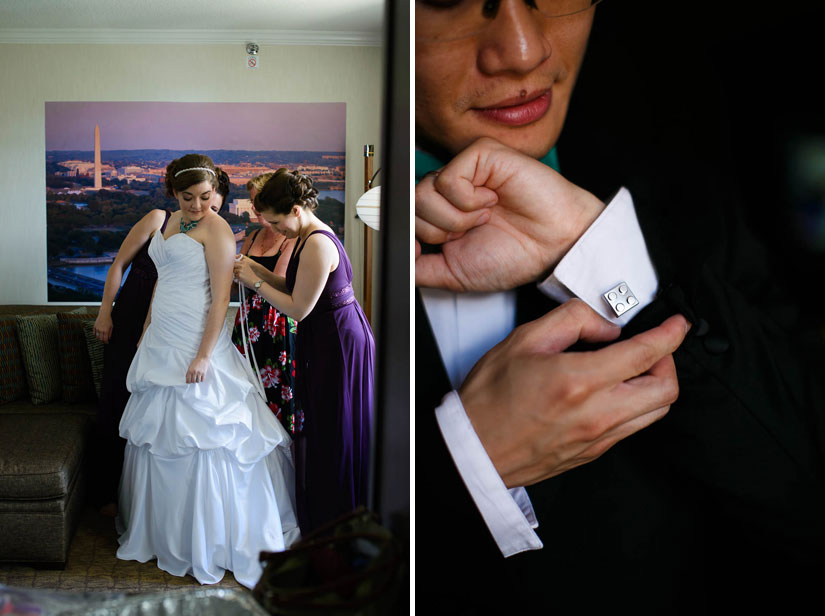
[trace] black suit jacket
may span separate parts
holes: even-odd
[[[418,601],[430,613],[461,614],[516,613],[595,613],[625,608],[637,613],[714,613],[718,610],[795,604],[820,584],[810,585],[825,569],[825,487],[822,459],[824,399],[813,357],[795,345],[793,314],[772,291],[762,252],[739,219],[720,209],[698,216],[692,204],[719,187],[695,186],[695,193],[665,184],[648,182],[629,186],[660,281],[660,295],[624,328],[622,338],[656,325],[678,311],[695,323],[689,337],[675,355],[681,393],[666,418],[618,444],[597,460],[528,488],[540,524],[538,532],[545,548],[503,559],[452,463],[432,413],[450,387],[420,297],[416,293],[416,550]],[[518,323],[535,318],[556,306],[532,285],[517,290]],[[662,197],[667,194],[668,216],[661,217]]]

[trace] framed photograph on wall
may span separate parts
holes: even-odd
[[[344,241],[346,103],[194,103],[172,102],[45,102],[48,302],[100,302],[108,270],[130,228],[152,209],[177,210],[177,202],[166,196],[164,180],[166,166],[174,159],[192,152],[206,154],[229,175],[231,188],[220,213],[231,226],[239,249],[247,235],[260,226],[246,189],[247,182],[255,176],[281,168],[297,169],[313,178],[320,195],[317,213]]]

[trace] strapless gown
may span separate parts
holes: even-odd
[[[253,387],[254,374],[230,340],[229,329],[224,326],[214,350],[204,382],[187,385],[185,374],[200,344],[211,300],[209,273],[202,244],[182,233],[166,239],[157,232],[149,244],[149,254],[157,267],[158,281],[152,305],[152,319],[127,374],[127,387],[131,394],[120,423],[120,436],[127,440],[119,493],[118,558],[145,562],[156,557],[158,567],[176,576],[190,574],[203,584],[217,583],[229,569],[239,583],[252,589],[261,575],[259,551],[282,551],[300,536],[294,506],[294,469],[290,452],[290,437]]]

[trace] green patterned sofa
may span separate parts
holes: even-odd
[[[96,391],[102,371],[102,347],[90,335],[96,308],[69,306],[0,306],[0,562],[33,563],[53,567],[65,567],[70,543],[84,504],[87,472],[85,468],[97,403]]]

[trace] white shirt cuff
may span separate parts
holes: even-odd
[[[658,279],[637,219],[632,198],[628,190],[622,187],[600,215],[558,264],[552,274],[537,286],[542,292],[561,303],[575,297],[580,298],[606,319],[620,326],[624,326],[646,306],[652,302],[658,289]],[[620,316],[616,316],[603,294],[622,282],[626,283],[640,303]]]
[[[503,556],[508,557],[524,551],[543,548],[543,544],[534,530],[538,525],[528,494],[523,487],[508,489],[497,472],[466,414],[457,392],[453,391],[445,395],[441,405],[435,411],[439,427],[455,464],[466,486]]]

